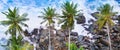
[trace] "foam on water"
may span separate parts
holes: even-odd
[[[44,4],[46,3],[39,4],[41,5],[37,4],[37,2],[35,1],[40,1],[42,0],[38,0],[34,1],[32,0],[28,1],[32,4],[29,4],[25,3],[25,1],[26,0],[21,0],[23,1],[21,2],[18,1],[20,0],[17,0],[13,2],[11,0],[11,3],[8,2],[8,0],[1,0],[0,3],[0,12],[6,11],[8,7],[12,8],[16,6],[19,7],[20,11],[20,15],[21,14],[25,12],[28,13],[28,18],[30,18],[30,20],[26,22],[24,22],[28,24],[29,28],[23,28],[25,29],[29,29],[27,30],[32,31],[33,28],[39,28],[41,26],[46,27],[45,24],[41,25],[40,23],[43,19],[38,18],[39,14],[40,15],[42,14],[40,12],[44,10],[42,9],[48,6],[51,6],[55,8],[56,8],[57,13],[60,13],[61,15],[61,5],[60,7],[61,3],[65,2],[65,0],[58,0],[60,1],[56,0],[53,1],[51,0],[46,1],[48,0],[43,1],[48,3]],[[120,1],[118,0],[68,0],[66,1],[70,1],[78,4],[78,10],[84,10],[82,11],[81,11],[84,15],[86,19],[86,21],[88,21],[88,20],[92,18],[93,20],[93,17],[89,14],[95,12],[97,8],[98,7],[103,4],[108,3],[113,6],[114,6],[114,11],[117,11],[120,15],[120,3],[119,5]],[[76,24],[76,22],[74,27],[76,28],[72,31],[75,31],[79,33],[79,35],[88,35],[86,33],[88,32],[86,31],[85,31],[83,27],[79,24]],[[5,37],[4,33],[6,29],[7,28],[0,25],[0,30],[3,30],[1,31],[0,32],[1,36],[0,34],[0,40],[3,36],[5,39],[6,35]],[[0,21],[7,19],[4,17],[6,16],[1,13],[0,14]],[[58,27],[57,27],[57,23],[55,27],[56,28],[60,28]],[[23,4],[22,2],[23,2],[24,2]],[[87,22],[85,22],[87,23],[89,22]],[[1,50],[1,46],[0,48]]]

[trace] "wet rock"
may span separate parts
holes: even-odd
[[[25,29],[24,34],[26,36],[30,36],[30,34],[27,29],[26,31]]]
[[[78,38],[78,42],[81,42],[83,40],[84,36],[83,35],[79,35]]]
[[[74,36],[78,36],[78,33],[76,32],[71,32],[71,34],[69,35]]]
[[[91,14],[95,19],[98,19],[97,13],[98,15],[99,13],[100,12],[95,12]]]
[[[37,35],[38,33],[38,29],[36,28],[31,32],[33,35]]]
[[[77,24],[82,24],[86,22],[85,16],[81,15],[80,15],[75,19],[77,20]]]
[[[94,19],[90,19],[89,21],[88,19],[88,23],[93,23],[94,21]]]
[[[118,17],[118,24],[120,24],[120,14]]]

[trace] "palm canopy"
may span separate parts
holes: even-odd
[[[99,7],[98,10],[99,14],[97,14],[99,18],[98,17],[97,23],[99,27],[99,31],[107,22],[109,24],[107,25],[113,26],[114,24],[111,18],[113,16],[116,14],[117,14],[117,12],[113,12],[113,6],[108,5],[110,4],[106,4],[104,5]]]
[[[56,12],[55,14],[55,9],[48,7],[43,9],[45,10],[41,13],[44,15],[39,17],[41,17],[45,20],[44,21],[40,23],[43,23],[47,21],[49,25],[54,23],[53,17],[54,18],[57,14]]]
[[[72,3],[68,2],[64,3],[63,2],[62,8],[62,12],[63,16],[60,17],[63,18],[63,19],[58,22],[60,23],[64,23],[62,26],[63,29],[67,29],[68,26],[69,27],[72,29],[74,25],[74,16],[78,15],[79,10],[78,12],[77,8],[77,4]],[[66,26],[67,26],[67,27],[66,27]]]
[[[8,12],[1,12],[6,16],[7,20],[1,21],[0,24],[7,26],[9,26],[8,31],[7,29],[6,33],[10,33],[11,32],[15,29],[20,32],[21,30],[22,32],[22,29],[20,25],[29,27],[27,26],[28,25],[23,22],[28,20],[30,19],[26,18],[27,14],[25,13],[21,15],[19,15],[18,7],[17,9],[15,6],[14,10],[11,10],[9,7]]]

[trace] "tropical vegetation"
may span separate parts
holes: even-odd
[[[7,48],[6,50],[120,50],[120,15],[117,15],[118,12],[114,12],[113,10],[113,6],[112,6],[109,4],[105,4],[98,7],[97,12],[92,13],[91,16],[92,16],[96,19],[91,19],[87,21],[85,21],[85,17],[78,9],[79,6],[78,5],[73,3],[74,2],[65,2],[61,5],[62,11],[62,15],[58,14],[58,12],[56,12],[56,9],[51,7],[44,8],[42,12],[41,13],[43,14],[37,17],[44,19],[42,20],[45,20],[40,23],[42,24],[46,23],[46,25],[47,29],[43,28],[42,27],[33,29],[32,33],[31,31],[30,33],[27,29],[25,30],[23,29],[23,25],[24,27],[28,27],[28,26],[25,22],[29,20],[29,18],[27,18],[28,13],[22,13],[24,14],[20,15],[18,8],[14,7],[16,8],[12,9],[8,8],[8,10],[4,12],[1,12],[5,15],[6,19],[7,20],[0,21],[0,25],[6,26],[7,29],[5,33],[7,36],[9,33],[10,37],[8,41],[7,45],[1,45]],[[80,25],[84,27],[86,31],[88,31],[87,35],[88,34],[91,34],[92,36],[92,37],[80,35],[76,32],[71,31],[74,29],[75,21],[80,22]],[[60,24],[61,28],[58,30],[55,28],[54,27],[57,19],[58,23],[59,26]],[[114,21],[118,21],[119,22],[114,22]],[[87,22],[88,22],[88,24],[84,23]],[[27,40],[25,39],[26,37],[27,39]],[[87,26],[89,27],[86,27]]]

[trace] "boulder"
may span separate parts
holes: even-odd
[[[38,33],[38,29],[36,28],[31,32],[33,35],[37,35]]]
[[[84,36],[83,35],[79,35],[78,37],[78,41],[81,42],[83,40]]]
[[[86,22],[85,16],[81,15],[80,15],[75,19],[77,20],[77,24],[82,24]]]
[[[109,40],[103,39],[101,37],[100,42],[101,43],[106,46],[109,46],[110,45],[108,41]]]
[[[26,36],[30,36],[30,34],[27,29],[26,31],[25,29],[24,34]]]
[[[78,36],[78,33],[76,32],[71,32],[71,34],[69,35],[74,36]]]

